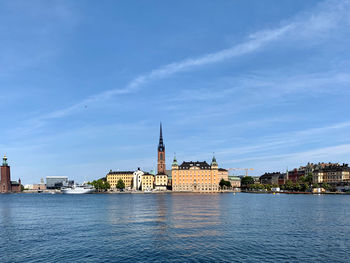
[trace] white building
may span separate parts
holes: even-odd
[[[140,168],[138,168],[138,170],[133,173],[133,190],[139,190],[141,189],[142,181],[142,177],[144,174],[144,172],[140,170]]]

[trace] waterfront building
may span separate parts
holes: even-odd
[[[219,183],[221,179],[218,174],[219,169],[216,159],[214,155],[210,166],[206,161],[201,162],[197,161],[197,162],[184,162],[179,166],[175,156],[172,166],[172,190],[177,192],[181,191],[204,192],[219,192]]]
[[[218,172],[219,181],[221,181],[221,179],[225,179],[223,180],[227,181],[229,180],[228,170],[221,168],[220,169],[219,167]]]
[[[110,170],[110,172],[106,175],[106,179],[112,189],[115,188],[117,184],[120,179],[123,181],[125,185],[125,189],[127,189],[129,190],[133,188],[133,185],[134,171],[114,171]]]
[[[237,176],[228,176],[228,181],[230,181],[232,189],[233,188],[240,188],[241,186],[241,178]]]
[[[144,172],[140,170],[140,168],[138,168],[138,170],[133,173],[133,190],[141,190],[142,182],[142,177],[144,174]]]
[[[279,182],[279,178],[281,177],[281,173],[279,172],[274,172],[272,173],[266,173],[261,176],[260,176],[259,180],[261,184],[270,184],[270,185],[274,184],[278,184]]]
[[[67,176],[47,176],[46,179],[46,188],[49,189],[59,189],[59,188],[68,186],[75,183],[73,181],[69,181]]]
[[[13,193],[20,192],[21,190],[21,181],[19,178],[18,182],[14,181],[11,181],[10,167],[7,162],[7,158],[5,155],[3,158],[3,162],[1,168],[1,170],[0,193]]]
[[[155,177],[153,174],[148,173],[144,173],[142,176],[141,187],[143,191],[149,191],[154,189],[154,185]]]
[[[155,179],[154,183],[154,187],[156,190],[163,191],[167,190],[168,179],[167,178],[166,172],[165,153],[165,146],[163,142],[162,129],[162,124],[160,124],[160,132],[158,148],[158,158],[157,169],[157,173],[154,178]]]
[[[337,185],[338,184],[345,183],[349,183],[350,185],[350,169],[347,163],[342,165],[338,164],[332,164],[334,165],[321,166],[316,168],[313,172],[313,183],[325,183]]]
[[[167,188],[168,190],[172,190],[172,170],[166,170],[167,178]]]

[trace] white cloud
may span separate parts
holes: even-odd
[[[349,8],[349,1],[327,1],[315,8],[315,12],[303,13],[282,26],[278,26],[274,29],[262,30],[250,35],[248,40],[229,48],[201,56],[196,58],[192,58],[162,66],[147,73],[139,76],[134,79],[124,88],[118,88],[106,91],[89,97],[71,106],[48,114],[40,117],[40,119],[45,120],[64,117],[82,109],[83,105],[96,102],[110,98],[117,95],[122,95],[135,92],[143,85],[150,82],[173,75],[177,73],[194,69],[202,66],[214,64],[222,62],[260,50],[263,47],[284,37],[292,38],[296,40],[301,41],[303,37],[310,39],[316,36],[322,35],[326,35],[328,31],[334,29],[344,18],[348,18]]]

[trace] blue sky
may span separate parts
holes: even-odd
[[[79,182],[104,176],[110,170],[132,170],[140,167],[145,170],[155,169],[160,120],[162,121],[168,168],[176,151],[177,160],[210,160],[214,151],[221,167],[254,167],[253,175],[260,175],[266,171],[282,171],[311,162],[349,162],[350,150],[349,130],[350,126],[349,110],[350,88],[350,1],[306,1],[302,0],[264,1],[231,0],[213,1],[78,1],[0,1],[0,108],[1,112],[0,137],[0,154],[8,155],[13,180],[20,177],[24,183],[33,183],[48,175],[66,175]]]

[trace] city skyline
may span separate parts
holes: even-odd
[[[0,3],[0,23],[6,25],[0,31],[6,41],[1,41],[0,73],[1,99],[0,108],[2,112],[0,154],[8,156],[12,177],[21,178],[23,183],[32,183],[51,175],[63,175],[81,182],[105,175],[109,170],[136,170],[138,166],[147,171],[156,169],[159,122],[163,122],[163,133],[167,148],[165,164],[170,165],[176,151],[177,160],[210,161],[214,151],[220,167],[253,167],[251,174],[259,176],[266,172],[283,171],[288,167],[298,167],[309,162],[350,162],[350,140],[347,135],[350,124],[348,113],[350,75],[348,71],[349,65],[350,1],[291,1],[281,3],[274,1],[223,1],[219,4],[208,1],[179,1],[175,3],[149,2],[101,2],[98,9],[93,2],[43,1],[9,1]]]

